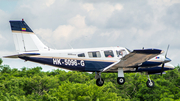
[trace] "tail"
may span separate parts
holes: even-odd
[[[22,21],[9,21],[11,26],[11,29],[13,33],[13,36],[16,49],[17,52],[24,52],[39,51],[48,50],[48,47],[43,44],[40,40],[34,33],[31,29],[25,22],[22,18]]]

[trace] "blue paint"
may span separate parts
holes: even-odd
[[[95,72],[102,71],[103,68],[105,68],[113,63],[114,62],[110,62],[94,61],[90,61],[84,60],[85,65],[84,66],[80,64],[81,60],[77,60],[78,65],[77,63],[76,67],[74,64],[74,66],[70,65],[66,65],[62,62],[65,62],[65,59],[60,59],[59,61],[61,62],[58,64],[53,63],[53,58],[48,58],[32,57],[18,57],[24,60],[29,61],[37,62],[43,64],[47,64],[49,65],[58,67],[70,70],[84,71],[88,72],[86,71],[91,72]]]
[[[159,59],[159,57],[156,57],[156,59]]]
[[[29,32],[33,32],[30,28],[25,22],[26,21],[9,21],[11,26],[11,30],[16,31],[20,31]],[[23,31],[23,29],[24,29],[24,30]]]
[[[152,67],[148,68],[140,68],[134,72],[142,72],[155,73],[160,73],[162,68],[163,67]],[[170,70],[172,70],[172,68],[168,68],[164,67],[163,71]]]
[[[40,55],[40,53],[23,53],[23,55]]]
[[[103,69],[114,63],[115,62],[108,62],[94,61],[85,61],[85,68],[86,66],[85,71],[102,71],[102,69]]]
[[[145,49],[141,50],[133,50],[132,54],[133,53],[137,53],[150,54],[157,54],[161,53],[162,50],[158,49]]]
[[[160,65],[163,63],[161,62],[156,62],[150,61],[146,61],[145,63],[144,61],[140,67],[147,67]]]
[[[81,66],[70,66],[66,65],[68,66],[64,65],[54,65],[53,62],[53,58],[47,58],[33,57],[18,57],[24,60],[29,61],[37,62],[43,64],[48,64],[49,65],[58,67],[66,69],[71,70],[84,71],[85,69],[85,67]]]

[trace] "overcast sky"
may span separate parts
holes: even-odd
[[[21,20],[23,17],[25,21],[35,33],[41,39],[43,43],[52,48],[59,49],[71,48],[70,45],[74,48],[82,48],[105,47],[117,46],[126,47],[131,50],[135,49],[139,49],[143,47],[148,48],[157,48],[166,51],[168,44],[170,45],[169,51],[167,56],[172,59],[172,64],[176,66],[180,63],[180,7],[180,0],[0,0],[0,58],[5,55],[9,55],[16,54],[13,38],[10,28],[9,20]],[[47,70],[56,69],[56,67],[45,66],[34,63],[29,62],[25,62],[19,59],[3,59],[4,63],[16,68],[22,68],[23,66],[30,67],[41,66],[45,68],[42,70]]]

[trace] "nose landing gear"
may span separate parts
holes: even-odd
[[[148,77],[148,81],[146,83],[147,87],[152,88],[154,87],[154,81],[150,79],[149,74]]]

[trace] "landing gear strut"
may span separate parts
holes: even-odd
[[[99,86],[103,86],[104,82],[104,81],[101,77],[101,73],[99,72],[97,73],[96,71],[95,78],[96,80],[97,78],[96,83],[96,85]]]
[[[154,87],[154,81],[150,79],[149,74],[148,77],[148,81],[146,83],[147,87],[152,88]]]
[[[123,68],[118,68],[118,74],[117,83],[121,85],[125,83],[124,72],[123,73]]]

